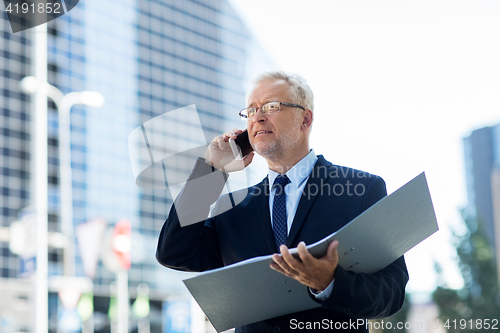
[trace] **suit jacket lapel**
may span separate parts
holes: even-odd
[[[321,188],[328,178],[330,164],[326,161],[322,155],[319,155],[316,163],[304,189],[300,200],[297,209],[292,225],[291,229],[286,242],[286,246],[290,248],[303,224],[305,219],[315,200],[317,195],[312,196],[311,191],[314,193],[321,193]]]
[[[269,205],[269,193],[268,176],[263,181],[255,186],[254,192],[255,200],[254,198],[255,209],[257,212],[259,222],[261,226],[264,237],[265,238],[271,252],[272,253],[277,253],[276,246],[274,235],[271,224],[270,212]]]

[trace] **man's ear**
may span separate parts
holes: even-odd
[[[312,124],[313,118],[313,114],[312,110],[308,109],[307,108],[304,112],[303,110],[303,121],[301,127],[302,130],[306,130],[310,128]]]

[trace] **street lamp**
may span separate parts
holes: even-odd
[[[47,82],[40,82],[36,77],[30,76],[26,76],[20,82],[20,88],[24,93],[31,94],[41,90],[45,92],[55,103],[58,111],[59,127],[59,155],[60,173],[61,223],[62,233],[66,236],[68,243],[65,250],[64,259],[64,274],[68,276],[75,276],[73,230],[72,174],[71,166],[70,117],[70,110],[73,105],[79,104],[94,107],[101,107],[105,104],[105,99],[100,93],[91,91],[71,92],[65,95],[57,88]]]

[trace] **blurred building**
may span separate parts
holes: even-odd
[[[465,164],[468,202],[467,209],[468,216],[472,217],[484,222],[486,233],[486,237],[495,251],[498,273],[500,278],[500,123],[494,126],[481,128],[473,131],[469,136],[464,139]]]
[[[164,300],[185,295],[186,291],[180,279],[190,275],[162,268],[154,258],[159,231],[172,203],[172,196],[167,189],[146,190],[136,186],[129,157],[128,135],[144,122],[166,112],[192,104],[196,105],[207,143],[215,136],[231,128],[244,126],[237,116],[243,106],[249,78],[273,65],[226,0],[172,0],[150,1],[111,0],[107,1],[89,0],[79,2],[77,6],[65,15],[48,23],[48,81],[64,93],[87,90],[100,92],[107,99],[104,108],[73,107],[71,111],[71,152],[74,226],[96,218],[105,219],[110,229],[118,220],[127,219],[132,223],[132,267],[129,273],[131,303],[137,294],[136,287],[144,282],[150,287],[151,313],[151,332],[161,332]],[[22,94],[18,85],[20,79],[30,74],[30,30],[12,34],[7,16],[4,12],[0,27],[0,90],[0,298],[12,297],[28,303],[30,282],[21,276],[19,258],[9,250],[9,227],[30,204],[30,167],[30,133],[29,96]],[[59,199],[58,114],[54,104],[49,102],[48,126],[49,170],[49,231],[55,234],[61,232]],[[94,279],[95,330],[99,332],[109,331],[108,311],[110,302],[110,285],[116,278],[100,257]],[[17,321],[17,329],[29,331],[29,305],[16,311],[11,304],[0,306],[0,316],[6,313]],[[63,248],[51,242],[49,250],[49,275],[63,275]],[[55,292],[49,295],[50,330],[56,332],[61,306]],[[81,254],[76,246],[76,274],[83,277]],[[189,138],[189,133],[179,132],[167,139],[181,143]],[[19,295],[11,295],[13,290],[19,290]]]
[[[30,316],[30,306],[29,297],[32,293],[32,284],[18,278],[20,265],[17,255],[12,254],[9,248],[10,234],[10,225],[17,217],[21,209],[29,205],[30,150],[29,119],[27,97],[20,93],[18,86],[19,80],[30,72],[30,55],[29,39],[26,34],[13,34],[7,19],[7,14],[3,11],[0,29],[0,90],[0,205],[0,296],[2,300],[0,304],[0,323],[15,323],[19,319],[18,329],[26,329]],[[56,259],[57,253],[51,249],[51,258]]]

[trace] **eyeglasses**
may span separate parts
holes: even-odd
[[[267,115],[275,113],[280,111],[281,109],[281,105],[286,106],[299,108],[303,110],[305,110],[306,109],[302,106],[294,104],[282,102],[270,102],[265,104],[260,107],[254,108],[248,108],[242,109],[239,113],[240,117],[244,120],[252,118],[256,113],[258,109],[260,109],[263,115]]]

